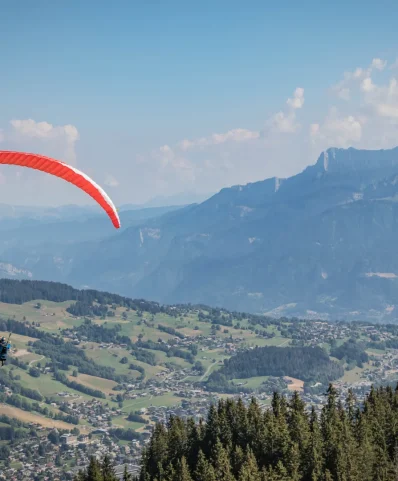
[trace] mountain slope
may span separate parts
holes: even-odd
[[[396,318],[394,306],[398,297],[398,258],[396,251],[398,236],[398,148],[384,151],[368,151],[331,149],[321,154],[316,164],[288,179],[270,179],[252,184],[225,189],[202,204],[189,206],[156,219],[148,220],[108,239],[65,247],[55,253],[39,247],[35,252],[7,252],[15,261],[25,256],[23,266],[38,278],[63,280],[78,286],[89,286],[170,303],[181,302],[205,303],[241,310],[309,315],[314,311],[326,317],[364,317],[391,320]],[[62,267],[54,265],[54,256],[62,260]]]

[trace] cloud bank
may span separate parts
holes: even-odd
[[[95,164],[95,172],[97,181],[112,189],[120,202],[143,202],[155,196],[161,196],[190,191],[198,193],[216,191],[223,187],[255,181],[274,176],[281,177],[293,175],[314,162],[323,150],[330,147],[378,149],[395,147],[398,143],[398,58],[390,61],[380,58],[373,58],[367,66],[354,66],[331,85],[325,85],[323,100],[314,101],[305,86],[298,86],[281,101],[281,108],[276,110],[253,129],[243,125],[232,125],[226,131],[198,132],[198,137],[184,138],[155,147],[148,151],[138,152],[131,146],[128,158],[113,159],[111,165],[108,158],[102,163]],[[85,170],[85,159],[76,158],[76,144],[80,137],[78,129],[71,124],[55,126],[48,122],[26,119],[11,121],[8,126],[0,126],[0,146],[17,149],[37,151],[47,155],[52,155]],[[0,183],[3,187],[8,182],[7,173],[1,172]]]

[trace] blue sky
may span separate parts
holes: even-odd
[[[0,148],[33,150],[74,163],[105,186],[117,203],[141,202],[158,195],[169,195],[181,192],[213,192],[224,186],[256,180],[269,176],[291,175],[316,160],[322,148],[329,146],[388,147],[398,143],[395,109],[397,97],[387,88],[398,73],[394,66],[398,53],[396,29],[397,2],[314,2],[263,2],[209,1],[197,2],[73,1],[65,2],[17,0],[1,6],[0,52],[1,64],[0,89]],[[0,202],[21,203],[45,203],[88,202],[72,187],[46,181],[42,190],[43,174],[23,174],[17,177],[10,168],[0,171]],[[359,83],[370,77],[375,89],[361,85],[338,86],[346,73],[358,68],[364,69],[355,78]],[[275,115],[279,113],[292,124],[281,129],[274,126]],[[289,98],[294,100],[296,88],[304,89],[296,108],[286,103]],[[380,141],[378,116],[382,117],[384,140]],[[185,138],[191,141],[189,149],[178,147]],[[380,114],[387,101],[392,109]],[[237,133],[238,128],[255,134]],[[224,136],[214,142],[214,133]],[[63,127],[67,125],[73,126],[73,133]],[[373,71],[366,71],[375,59]],[[349,88],[349,95],[338,91]]]

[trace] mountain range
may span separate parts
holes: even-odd
[[[361,319],[398,321],[398,149],[371,151],[331,148],[321,154],[316,163],[295,176],[285,179],[273,178],[243,186],[226,188],[202,203],[160,210],[125,210],[121,213],[125,226],[121,232],[113,233],[107,226],[107,220],[97,216],[51,222],[32,220],[5,230],[0,220],[0,275],[62,281],[76,286],[103,289],[134,297],[141,297],[166,303],[202,303],[241,311],[329,319]]]

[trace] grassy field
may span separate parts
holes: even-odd
[[[145,398],[139,398],[132,400],[126,400],[123,406],[123,410],[128,412],[147,407],[152,406],[165,406],[169,407],[180,403],[183,398],[176,396],[172,393],[168,393],[160,396],[149,396],[149,395]]]
[[[4,404],[0,404],[0,413],[9,417],[18,419],[24,422],[38,424],[44,427],[63,429],[68,430],[72,430],[75,426],[71,424],[61,421],[57,420],[53,420],[32,412],[28,412],[18,408]]]
[[[254,377],[247,379],[233,379],[233,383],[236,385],[238,384],[242,384],[242,387],[247,388],[253,389],[254,390],[259,388],[269,377],[270,376],[256,376],[258,377]]]
[[[0,303],[0,312],[3,317],[7,317],[14,318],[18,320],[25,318],[30,322],[39,323],[42,330],[53,332],[59,330],[59,328],[65,328],[74,324],[79,325],[81,321],[73,318],[70,314],[66,312],[66,308],[70,306],[73,303],[70,301],[59,303],[41,300],[29,302],[19,305]],[[36,308],[37,303],[41,303],[41,309]]]
[[[145,381],[156,379],[162,386],[163,378],[156,375],[167,370],[166,364],[177,370],[186,369],[186,375],[182,374],[180,384],[174,386],[174,391],[183,388],[184,382],[205,381],[213,372],[221,367],[224,360],[230,357],[227,347],[212,348],[215,344],[197,339],[198,351],[194,361],[200,361],[205,372],[199,376],[190,375],[192,364],[179,357],[168,357],[165,352],[158,350],[150,350],[157,362],[154,366],[136,360],[129,349],[109,347],[103,348],[97,342],[81,342],[79,347],[83,349],[87,358],[99,365],[113,368],[117,374],[126,376],[133,381],[141,376],[139,372],[129,368],[131,362],[145,369]],[[202,336],[208,339],[214,334],[214,327],[209,320],[200,320],[197,313],[192,310],[188,314],[175,317],[160,312],[154,316],[148,313],[141,315],[135,311],[118,306],[114,311],[116,315],[105,319],[95,318],[92,322],[109,329],[119,326],[121,335],[127,336],[135,343],[141,335],[143,340],[172,342],[175,336],[158,329],[159,324],[172,328],[186,336]],[[0,315],[4,318],[8,317],[21,321],[27,320],[36,327],[49,333],[58,333],[63,329],[74,329],[84,322],[83,318],[73,316],[65,310],[73,303],[70,301],[59,303],[38,300],[19,305],[0,304]],[[282,336],[280,327],[273,325],[264,327],[259,324],[255,326],[249,324],[248,319],[233,319],[233,327],[220,326],[216,332],[216,340],[228,341],[231,337],[239,342],[238,347],[270,346],[285,347],[291,345],[291,339]],[[43,374],[38,378],[31,377],[28,371],[9,365],[5,368],[20,376],[20,384],[25,387],[38,390],[43,396],[58,400],[80,402],[93,399],[92,397],[67,387],[54,379],[52,374]],[[182,398],[169,392],[160,396],[148,395],[143,398],[141,390],[136,392],[138,398],[124,400],[123,411],[128,412],[151,406],[162,406],[171,407],[180,403]],[[98,377],[80,373],[75,377],[71,376],[75,368],[71,365],[67,373],[70,379],[92,389],[101,390],[106,396],[104,402],[115,408],[119,405],[111,400],[111,396],[124,391],[115,391],[116,382]],[[12,343],[16,351],[11,354],[32,367],[40,362],[42,366],[52,360],[32,353],[29,344],[37,340],[33,338],[13,334]],[[261,376],[248,379],[234,379],[234,383],[243,383],[243,387],[257,390],[269,376]],[[361,369],[356,368],[346,372],[341,380],[347,382],[355,382],[360,380],[365,369],[371,368],[370,364]],[[125,415],[114,418],[114,425],[141,430],[146,425],[128,422]],[[41,421],[45,419],[41,416],[19,410],[9,406],[2,406],[15,416],[34,416]],[[292,379],[293,383],[288,385],[290,390],[303,390],[303,382],[299,379]],[[268,340],[257,336],[254,329],[264,330],[275,335]],[[368,349],[370,355],[384,355],[384,351]],[[321,346],[330,353],[330,345],[325,343]],[[70,393],[70,397],[58,396],[62,392]],[[338,339],[337,346],[343,343],[348,339]],[[282,331],[289,326],[291,322],[286,322]],[[51,423],[63,423],[59,421],[47,420]],[[127,358],[127,363],[121,363],[122,358]],[[36,308],[37,302],[41,303],[40,309]],[[182,348],[187,351],[187,346]]]
[[[134,430],[138,430],[146,426],[146,424],[142,423],[135,422],[131,422],[127,420],[127,416],[123,415],[113,418],[113,424],[118,427],[121,427],[125,429],[129,428]]]
[[[370,355],[382,356],[383,355],[386,353],[386,350],[374,349],[367,349],[366,352]]]
[[[302,392],[304,389],[304,381],[294,378],[286,376],[286,380],[287,379],[291,381],[291,383],[288,383],[288,389],[291,391],[297,391]]]
[[[342,381],[348,383],[352,383],[360,381],[362,377],[363,372],[365,369],[369,369],[370,366],[366,363],[363,368],[356,367],[351,370],[345,372],[344,376],[340,379]]]
[[[35,389],[41,394],[45,397],[50,397],[54,399],[62,399],[57,393],[66,392],[70,393],[70,395],[76,398],[89,400],[91,397],[80,392],[72,389],[59,382],[53,379],[52,374],[42,375],[38,378],[34,378],[25,371],[18,369],[18,373],[21,377],[20,382],[21,385],[28,388]]]
[[[118,384],[114,381],[105,379],[94,376],[92,376],[85,374],[79,374],[75,377],[69,375],[68,378],[72,381],[76,381],[83,385],[93,389],[99,390],[108,395],[112,395],[116,394],[113,388]]]

